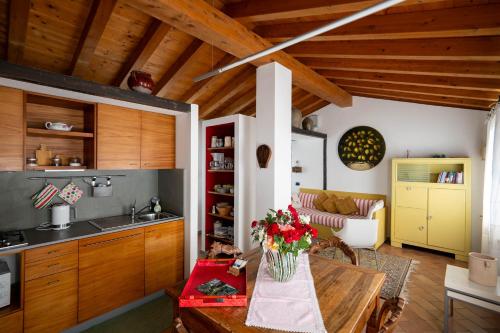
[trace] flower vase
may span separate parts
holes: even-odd
[[[267,250],[266,253],[267,264],[267,268],[269,273],[273,278],[275,280],[279,282],[285,282],[290,281],[293,277],[296,271],[298,263],[298,257],[291,253],[282,253],[278,251],[272,250]]]

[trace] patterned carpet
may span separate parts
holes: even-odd
[[[386,273],[386,279],[381,292],[381,296],[383,299],[387,299],[401,295],[404,288],[405,284],[409,277],[413,267],[417,262],[409,258],[385,254],[378,252],[377,254],[379,262],[379,270]],[[360,266],[374,269],[377,270],[374,251],[363,249],[355,250],[357,256],[360,257]],[[339,249],[332,247],[323,250],[318,253],[319,255],[346,263],[350,263],[350,259],[346,256],[343,256],[342,252]]]

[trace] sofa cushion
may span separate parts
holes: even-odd
[[[337,195],[336,197],[333,193],[329,198],[322,203],[322,205],[326,212],[331,213],[338,213],[338,210],[336,206],[335,202],[337,199]]]
[[[343,228],[346,219],[363,219],[364,216],[357,215],[348,215],[334,214],[326,212],[322,212],[315,209],[302,207],[296,210],[301,215],[311,216],[311,223],[319,224],[327,226],[333,228]]]
[[[318,195],[316,194],[299,192],[299,198],[304,208],[314,208],[314,203],[313,205],[314,198],[315,200]]]
[[[343,198],[338,198],[335,202],[335,204],[339,213],[345,215],[353,215],[359,213],[359,209],[355,202],[354,201],[349,195],[348,197],[341,199]]]
[[[317,198],[313,200],[314,207],[318,210],[321,211],[325,211],[325,209],[322,204],[323,204],[324,200],[325,202],[328,198],[328,196],[325,192],[321,192],[317,197]]]

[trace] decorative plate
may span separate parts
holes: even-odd
[[[384,157],[386,148],[383,136],[376,129],[366,126],[358,126],[347,131],[341,138],[338,147],[338,153],[341,160],[348,168],[359,171],[368,170],[374,167],[380,163]]]

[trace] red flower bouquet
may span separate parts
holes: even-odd
[[[254,241],[258,241],[265,250],[272,250],[277,251],[282,254],[290,253],[296,256],[310,247],[313,238],[317,238],[317,230],[309,225],[310,219],[308,216],[300,216],[290,204],[287,211],[279,210],[269,210],[264,220],[257,221],[253,221],[251,226],[252,230],[251,234]]]

